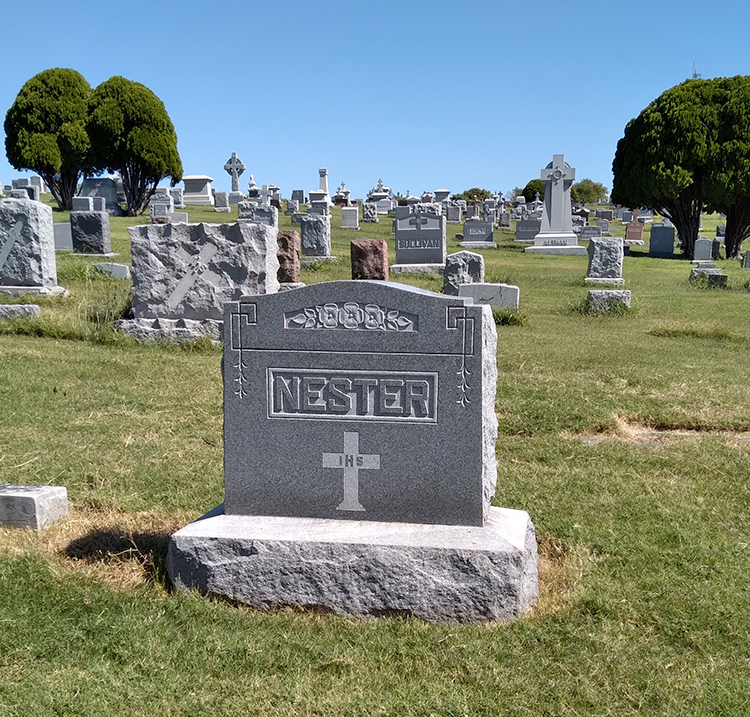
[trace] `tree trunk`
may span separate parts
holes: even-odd
[[[735,259],[739,258],[741,246],[743,242],[750,234],[750,196],[739,200],[728,208],[726,214],[727,219],[726,221],[725,244],[727,258]]]
[[[125,192],[127,205],[127,214],[130,216],[137,216],[143,213],[148,205],[148,203],[155,190],[156,183],[151,177],[147,176],[142,166],[137,163],[132,164],[128,164],[120,170],[123,181],[123,187]]]
[[[672,221],[682,241],[685,258],[693,259],[694,245],[697,238],[700,225],[700,217],[703,206],[702,196],[701,177],[696,176],[693,184],[683,190],[677,198],[666,203],[660,209],[662,214]]]
[[[40,175],[49,188],[52,195],[61,210],[68,211],[72,209],[72,199],[76,194],[78,182],[81,173],[77,171],[65,171],[59,174],[40,173]]]

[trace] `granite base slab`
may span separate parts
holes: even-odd
[[[33,317],[39,317],[41,314],[41,310],[39,306],[35,304],[0,304],[0,319],[11,319]]]
[[[597,284],[617,286],[624,286],[626,281],[622,278],[602,278],[586,277],[584,280],[585,283],[590,284]]]
[[[530,246],[523,249],[527,253],[563,255],[587,255],[587,247],[582,246],[567,245],[569,246]]]
[[[492,507],[484,527],[434,525],[281,517],[225,515],[221,506],[171,536],[166,567],[177,589],[214,593],[260,608],[299,606],[359,617],[410,614],[432,622],[475,623],[510,620],[532,608],[538,597],[538,557],[534,527],[526,512]]]
[[[462,247],[469,249],[498,249],[496,242],[487,242],[485,241],[481,242],[463,241],[458,244]]]
[[[119,256],[119,254],[115,252],[93,253],[73,252],[70,256],[85,258],[93,258],[98,259],[103,257],[106,258],[111,258]]]
[[[128,319],[116,321],[115,326],[119,331],[141,342],[166,341],[177,343],[200,340],[205,337],[218,344],[222,342],[223,332],[223,322],[209,319],[203,320],[151,318],[147,319]]]
[[[68,515],[68,506],[67,491],[65,487],[57,486],[37,486],[0,484],[0,527],[29,528],[39,529],[56,523]]]
[[[288,291],[305,287],[307,283],[301,282],[281,282],[279,285],[279,292]]]
[[[389,273],[402,274],[424,274],[442,276],[444,272],[444,264],[394,264],[389,267]]]
[[[68,296],[68,291],[64,288],[58,285],[54,286],[12,286],[0,285],[0,294],[15,296],[29,295],[36,296]]]

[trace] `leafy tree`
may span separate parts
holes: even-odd
[[[713,81],[713,102],[717,111],[717,135],[711,149],[710,170],[703,181],[709,209],[725,212],[727,217],[725,243],[727,258],[738,258],[743,240],[750,235],[750,77],[737,76],[732,78],[720,78]]]
[[[669,218],[678,230],[687,256],[691,258],[700,223],[700,214],[706,203],[705,186],[707,176],[711,170],[711,154],[715,144],[718,126],[718,112],[712,96],[715,81],[697,79],[687,81],[664,92],[626,126],[623,138],[619,140],[613,164],[614,182],[611,198],[618,204],[633,207],[647,206]]]
[[[474,188],[468,189],[461,193],[452,195],[452,200],[464,200],[467,202],[473,202],[475,198],[480,201],[492,198],[493,194],[487,190],[478,188]]]
[[[6,115],[4,126],[6,137],[5,143],[8,160],[16,169],[30,169],[41,175],[61,209],[69,210],[80,178],[86,170],[90,143],[86,127],[91,88],[82,75],[73,69],[53,68],[38,73],[24,84]]]
[[[534,202],[537,193],[539,194],[540,200],[544,201],[545,191],[544,182],[540,179],[531,179],[526,185],[520,193],[525,198],[527,202]]]
[[[602,184],[589,179],[583,179],[571,185],[571,198],[573,201],[583,205],[587,203],[592,204],[598,202],[607,195],[607,188]]]
[[[177,136],[164,105],[152,91],[142,85],[116,75],[99,85],[93,92],[88,128],[92,146],[92,164],[96,171],[106,170],[119,172],[122,178],[129,215],[134,216],[143,213],[159,181],[170,176],[172,187],[182,179],[182,164],[177,148]]]

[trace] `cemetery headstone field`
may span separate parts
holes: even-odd
[[[750,275],[737,261],[715,260],[728,278],[724,288],[690,280],[690,261],[649,256],[650,224],[644,225],[644,246],[634,246],[622,260],[622,277],[632,305],[594,313],[587,303],[587,256],[526,253],[511,227],[492,230],[497,249],[483,249],[486,282],[520,287],[519,309],[497,309],[497,482],[493,506],[528,512],[536,530],[540,560],[538,604],[515,620],[473,625],[434,623],[397,612],[363,618],[337,615],[322,608],[250,607],[227,597],[174,590],[166,572],[169,536],[224,501],[222,348],[207,337],[188,343],[141,343],[114,330],[114,321],[129,317],[131,282],[93,268],[102,256],[57,252],[57,282],[69,295],[0,298],[0,304],[38,303],[42,313],[0,322],[0,484],[66,487],[69,504],[68,517],[43,529],[0,528],[0,716],[40,715],[368,715],[515,715],[748,715],[750,700]],[[319,440],[317,459],[338,482],[347,479],[343,456],[356,435],[362,495],[394,449],[408,453],[413,426],[432,417],[425,392],[443,368],[437,360],[426,379],[415,366],[373,359],[372,371],[400,370],[413,384],[415,408],[404,429],[376,426],[377,446],[343,422],[332,440]],[[331,256],[303,263],[300,280],[308,285],[351,279],[350,240],[386,240],[392,265],[397,258],[391,218],[359,224],[360,231],[342,228],[341,207],[330,208]],[[274,475],[302,459],[293,430],[247,408],[230,415],[234,427],[263,419],[269,424],[264,449],[278,451]],[[465,508],[448,493],[429,490],[430,476],[420,474],[420,483],[401,486],[405,504],[421,522]],[[129,225],[150,224],[150,217],[109,217],[112,262],[131,264]],[[428,447],[449,464],[459,464],[467,434],[461,424]],[[224,214],[209,206],[187,206],[190,222],[236,222],[238,206],[230,201]],[[392,273],[391,280],[442,294],[442,275]],[[247,363],[247,369],[283,373],[284,360],[274,355]],[[463,223],[447,222],[447,254],[459,252]],[[293,319],[290,293],[266,300]],[[319,515],[321,508],[300,498],[292,515]],[[300,345],[320,347],[325,331],[300,336]],[[625,224],[614,218],[608,236],[625,239]],[[701,232],[712,237],[719,217],[707,215]],[[282,210],[278,229],[300,231]],[[334,497],[322,494],[321,505],[335,514]],[[54,223],[70,222],[70,213],[54,210]],[[300,359],[300,376],[313,371]]]

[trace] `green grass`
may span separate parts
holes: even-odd
[[[128,311],[128,284],[91,273],[89,260],[58,254],[59,283],[69,289],[70,297],[39,300],[43,317],[0,325],[0,482],[66,485],[72,505],[71,520],[40,533],[0,531],[0,715],[524,715],[747,715],[750,699],[750,377],[747,278],[736,262],[717,262],[729,275],[729,291],[699,291],[688,284],[689,262],[651,259],[641,250],[624,259],[625,287],[633,292],[633,310],[607,318],[569,310],[586,297],[586,257],[526,255],[508,231],[499,231],[499,250],[484,252],[488,279],[519,285],[523,320],[498,324],[498,485],[495,504],[528,510],[536,526],[542,558],[542,595],[538,609],[511,624],[482,626],[430,625],[414,619],[354,620],[301,610],[256,611],[215,598],[171,593],[163,568],[168,535],[222,500],[221,350],[208,346],[139,345],[114,333],[111,322]],[[390,218],[356,232],[341,230],[334,209],[333,251],[342,261],[302,273],[306,283],[349,278],[348,241],[353,238],[386,238],[393,253]],[[112,220],[116,261],[130,262],[126,226],[137,219]],[[191,221],[231,221],[207,208],[189,208]],[[441,290],[441,279],[398,277],[426,289]],[[456,225],[448,225],[448,250],[457,252]]]

